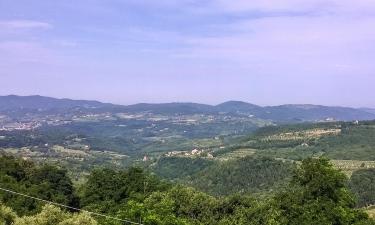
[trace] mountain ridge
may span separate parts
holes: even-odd
[[[308,104],[287,104],[276,106],[261,106],[241,101],[230,100],[216,105],[204,104],[189,102],[153,103],[141,103],[130,105],[119,105],[91,100],[74,100],[66,98],[61,99],[36,95],[26,96],[8,95],[6,96],[0,96],[0,111],[34,110],[40,110],[44,111],[55,110],[69,110],[75,108],[80,108],[87,111],[94,110],[98,110],[112,112],[123,112],[136,113],[145,112],[159,114],[231,114],[241,116],[248,116],[268,120],[287,122],[320,121],[325,120],[341,120],[345,121],[356,120],[375,120],[375,110],[371,109],[362,109],[338,106],[328,106]]]
[[[113,104],[107,103],[103,103],[98,101],[92,100],[74,100],[66,98],[56,98],[37,95],[22,96],[16,95],[7,95],[5,96],[0,96],[0,110],[12,109],[16,108],[37,109],[41,109],[62,108],[85,107],[90,108],[105,106],[114,106]]]

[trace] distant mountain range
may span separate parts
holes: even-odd
[[[365,111],[370,113],[375,114],[375,109],[373,108],[360,108],[360,110]]]
[[[70,112],[77,109],[89,112],[91,111],[95,112],[99,111],[104,112],[124,112],[135,113],[148,112],[156,114],[226,114],[236,116],[247,116],[267,120],[282,122],[292,122],[340,120],[344,121],[359,120],[375,120],[375,109],[365,108],[334,107],[315,105],[292,105],[268,106],[264,107],[240,101],[230,101],[214,106],[205,104],[189,103],[174,103],[152,104],[143,103],[125,106],[106,103],[102,103],[98,101],[77,100],[65,99],[59,99],[35,95],[36,96],[22,96],[10,95],[8,96],[0,96],[0,112],[11,112],[26,111],[30,110],[36,112],[50,112],[48,111]]]
[[[112,104],[98,102],[98,101],[77,100],[65,99],[59,99],[48,97],[41,96],[37,95],[29,96],[25,96],[9,95],[7,96],[0,96],[0,111],[8,110],[25,109],[38,110],[47,111],[53,109],[68,109],[77,107],[82,108],[93,108],[112,107]]]

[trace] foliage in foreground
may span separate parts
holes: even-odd
[[[98,224],[91,216],[86,213],[75,214],[71,214],[63,211],[59,208],[51,205],[46,205],[43,207],[41,212],[35,215],[31,216],[17,217],[15,213],[9,208],[2,205],[0,205],[0,224],[9,225],[96,225]]]
[[[0,158],[0,184],[2,188],[5,188],[22,193],[26,193],[32,196],[46,200],[75,207],[79,206],[78,198],[75,193],[72,181],[67,174],[67,170],[49,165],[37,165],[31,162],[11,157],[4,156]],[[38,202],[19,196],[3,192],[0,192],[0,201],[9,206],[19,214],[22,215],[29,215],[39,211],[43,205]]]
[[[231,196],[218,198],[198,191],[192,188],[167,184],[140,169],[134,168],[124,171],[117,171],[106,169],[99,169],[92,172],[87,181],[79,190],[79,199],[83,208],[87,210],[103,213],[123,219],[128,219],[148,225],[240,225],[244,224],[255,225],[369,225],[375,224],[364,211],[355,208],[356,202],[354,197],[346,186],[347,181],[345,175],[334,169],[327,159],[307,159],[293,172],[293,178],[286,189],[264,199],[255,199],[248,195],[235,194]],[[18,215],[26,210],[14,202],[9,201],[0,206],[0,225],[22,225],[26,224],[35,225],[73,225],[77,224],[90,225],[100,224],[107,225],[118,225],[123,224],[109,219],[96,218],[97,222],[86,214],[72,214],[48,205],[43,207],[35,214],[18,217],[8,206],[14,204]],[[47,188],[57,188],[53,184]]]
[[[280,193],[275,197],[277,207],[281,212],[283,220],[287,221],[287,224],[295,225],[322,224],[372,224],[373,221],[368,220],[368,215],[362,211],[355,208],[355,198],[346,187],[347,179],[345,175],[334,169],[327,159],[308,159],[303,161],[302,165],[295,173],[292,181],[288,190]]]

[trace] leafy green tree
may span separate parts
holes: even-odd
[[[81,214],[76,214],[72,216],[72,217],[65,220],[59,223],[58,225],[97,225],[97,223],[89,214],[85,213],[79,213]]]
[[[14,219],[18,216],[13,212],[13,210],[11,208],[7,207],[0,203],[0,225],[9,225],[13,224]]]
[[[167,189],[169,185],[139,168],[129,168],[128,170],[122,171],[118,171],[110,169],[97,169],[92,172],[88,178],[87,182],[83,186],[81,192],[81,201],[83,206],[87,209],[93,210],[98,212],[115,213],[119,210],[121,205],[126,203],[130,200],[142,201],[155,191],[162,191]]]
[[[287,191],[282,192],[275,197],[276,206],[281,210],[280,221],[285,220],[286,224],[295,225],[309,225],[313,224],[328,225],[347,225],[371,223],[367,214],[360,210],[354,209],[355,205],[355,201],[353,196],[346,187],[347,179],[345,175],[334,168],[328,159],[323,158],[315,159],[310,158],[303,161],[301,165],[295,172],[290,186]]]
[[[6,156],[0,157],[0,183],[2,187],[18,192],[47,200],[76,207],[80,204],[74,190],[72,182],[68,175],[66,170],[50,165],[45,165],[39,166],[29,161]],[[40,210],[43,205],[37,201],[20,196],[15,195],[10,193],[0,192],[0,199],[5,205],[9,206],[19,214],[19,215],[32,214]]]
[[[178,217],[187,218],[194,220],[199,221],[204,224],[213,224],[215,221],[214,215],[215,217],[214,210],[218,203],[217,199],[204,193],[197,191],[196,189],[179,186],[176,186],[167,192],[169,197],[174,200],[175,206],[175,212]]]
[[[144,206],[148,209],[148,213],[144,219],[147,224],[174,225],[172,224],[179,225],[185,225],[189,224],[187,220],[188,219],[178,218],[174,212],[177,208],[175,200],[165,192],[155,192],[147,198],[144,202]]]
[[[40,213],[32,216],[26,216],[19,218],[14,219],[14,225],[97,225],[97,222],[86,213],[72,215],[68,213],[64,212],[57,207],[50,205],[45,205]]]
[[[142,221],[142,223],[149,225],[170,225],[174,224],[178,225],[199,224],[215,224],[215,217],[214,213],[218,202],[214,198],[190,188],[178,186],[168,191],[160,192],[155,192],[149,196],[143,201],[141,202],[133,200],[128,201],[119,211],[118,216],[122,218],[127,218],[136,221]]]
[[[63,221],[63,220],[68,219],[68,215],[55,206],[50,205],[46,205],[39,214],[31,216],[26,216],[19,218],[16,219],[14,225],[54,225],[58,224]]]

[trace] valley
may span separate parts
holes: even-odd
[[[375,204],[375,196],[371,180],[375,179],[375,120],[362,120],[370,115],[367,110],[362,116],[355,108],[345,112],[335,109],[327,114],[326,108],[319,112],[315,111],[317,106],[294,106],[298,113],[300,119],[279,119],[282,112],[273,118],[267,118],[261,115],[263,108],[245,103],[231,102],[215,106],[219,111],[213,110],[211,106],[195,104],[174,103],[163,105],[142,104],[131,106],[117,106],[98,103],[94,106],[76,104],[72,99],[67,108],[58,100],[47,98],[57,104],[51,108],[36,108],[18,107],[3,109],[0,124],[0,156],[5,157],[14,156],[26,162],[32,162],[38,165],[49,165],[67,169],[67,175],[77,188],[89,182],[93,172],[103,168],[115,171],[131,170],[137,168],[172,185],[187,187],[206,195],[221,199],[238,194],[249,195],[260,201],[276,195],[286,188],[294,178],[294,171],[305,161],[311,159],[329,159],[335,169],[339,170],[348,177],[347,185],[358,200],[356,207],[365,207]],[[336,121],[324,118],[335,118],[345,117],[349,120]],[[351,120],[355,110],[358,119]],[[292,106],[288,105],[280,108],[287,108],[289,113]],[[311,115],[314,109],[313,120]]]

